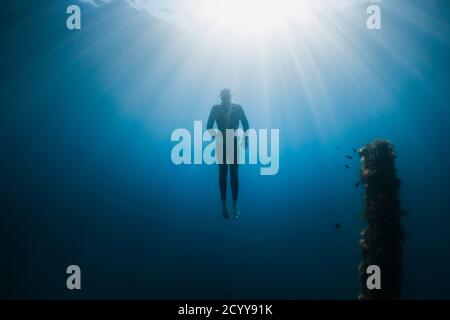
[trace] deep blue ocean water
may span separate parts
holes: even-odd
[[[355,299],[360,291],[357,267],[362,257],[358,243],[364,223],[362,215],[362,189],[354,187],[359,175],[357,157],[352,150],[381,137],[392,141],[397,152],[397,168],[401,183],[401,207],[408,213],[402,220],[407,237],[404,248],[403,293],[404,298],[450,298],[450,200],[448,183],[450,179],[449,31],[450,5],[444,1],[382,1],[383,30],[369,31],[365,25],[365,5],[353,6],[354,15],[318,16],[329,31],[292,31],[289,39],[279,36],[263,43],[244,37],[219,37],[182,28],[137,10],[124,1],[114,1],[97,7],[78,1],[83,13],[82,30],[69,31],[65,27],[67,1],[14,1],[3,4],[0,25],[1,46],[0,131],[0,195],[2,259],[0,278],[0,298],[262,298]],[[276,176],[260,176],[258,166],[240,166],[240,221],[224,221],[221,215],[216,166],[201,165],[175,166],[171,161],[171,132],[178,127],[192,130],[194,119],[206,122],[211,106],[218,103],[218,92],[224,87],[232,87],[235,101],[243,106],[252,128],[280,128],[280,170]],[[82,268],[82,291],[74,292],[66,290],[66,266],[76,264]],[[349,153],[355,160],[344,159]]]

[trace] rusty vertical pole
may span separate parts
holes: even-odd
[[[367,226],[361,233],[360,245],[363,258],[359,268],[361,287],[360,299],[401,299],[402,260],[404,233],[401,224],[401,217],[403,213],[400,207],[399,194],[400,181],[396,173],[395,162],[395,154],[393,146],[389,141],[377,140],[359,149],[361,164],[361,183],[364,189],[364,217],[367,222]],[[367,286],[367,278],[371,275],[366,272],[369,265],[377,265],[381,271],[381,289],[375,289],[369,290]]]

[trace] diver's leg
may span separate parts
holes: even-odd
[[[219,164],[219,181],[220,193],[222,202],[226,202],[226,194],[227,182],[227,178],[228,166],[225,164]]]
[[[219,164],[219,181],[220,193],[222,205],[222,211],[225,218],[228,219],[228,213],[226,205],[226,199],[227,179],[228,166],[225,162],[224,164]]]
[[[230,165],[230,181],[232,193],[233,203],[233,209],[235,217],[237,218],[240,216],[240,212],[238,206],[238,201],[237,203],[238,197],[238,190],[239,186],[238,175],[238,165],[239,164],[235,163]]]
[[[233,201],[237,201],[238,197],[238,189],[239,185],[238,176],[238,164],[231,164],[230,167],[230,182],[231,186],[232,194]]]

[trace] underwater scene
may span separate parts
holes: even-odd
[[[2,248],[0,299],[296,299],[345,300],[368,299],[450,299],[450,2],[446,0],[106,0],[34,1],[3,1],[0,16],[0,150],[0,237]]]

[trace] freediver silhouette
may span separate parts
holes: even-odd
[[[227,157],[226,149],[226,129],[236,130],[239,126],[239,122],[241,122],[245,133],[249,128],[249,124],[243,109],[240,105],[232,103],[232,97],[230,89],[224,89],[220,91],[220,96],[222,103],[219,105],[214,105],[211,110],[207,124],[207,130],[212,129],[215,122],[219,131],[222,133],[223,141],[221,144],[216,146],[217,154],[219,158],[224,160],[218,164],[219,170],[219,183],[222,206],[222,212],[225,219],[229,219],[229,215],[226,203],[227,185],[227,179],[228,171],[230,171],[230,181],[233,203],[233,213],[235,218],[239,218],[240,214],[238,203],[238,189],[239,185],[238,176],[238,144],[237,137],[234,135],[233,148],[233,157]],[[245,147],[248,148],[248,140],[246,136],[245,141]]]

